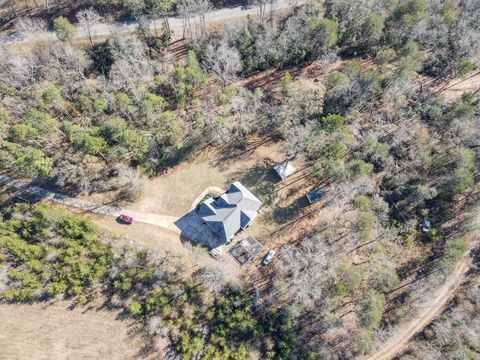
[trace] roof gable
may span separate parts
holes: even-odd
[[[286,160],[274,166],[273,168],[282,180],[284,180],[289,176],[293,174],[296,170],[290,163],[288,160]]]
[[[228,188],[226,192],[216,199],[209,198],[198,208],[197,213],[210,227],[215,233],[219,237],[226,242],[230,240],[235,234],[249,225],[256,216],[262,204],[260,200],[257,198],[239,182],[235,182]]]

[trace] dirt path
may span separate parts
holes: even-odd
[[[420,314],[400,328],[397,335],[393,336],[378,350],[374,354],[361,358],[363,360],[385,360],[392,359],[406,349],[411,339],[433,321],[436,317],[440,315],[448,301],[452,298],[459,287],[471,263],[470,257],[467,254],[456,267],[448,280],[439,288],[431,302],[425,306]]]
[[[27,183],[21,180],[15,179],[5,175],[0,175],[0,184],[6,185],[29,193],[35,196],[56,202],[62,205],[87,211],[93,213],[117,217],[121,214],[127,214],[133,217],[136,221],[156,226],[170,231],[174,231],[179,234],[180,230],[173,224],[179,219],[178,217],[151,213],[147,213],[118,208],[114,206],[96,203],[67,196],[44,189]]]
[[[449,84],[445,85],[443,89],[440,90],[440,92],[444,97],[447,101],[456,99],[462,95],[467,92],[475,92],[480,90],[480,72],[477,72],[468,77],[462,80],[452,80]]]
[[[217,186],[210,186],[204,190],[192,203],[191,207],[190,207],[189,211],[193,211],[204,197],[209,193],[212,192],[216,192],[220,194],[224,193],[224,190]]]

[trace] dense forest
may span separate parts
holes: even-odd
[[[253,135],[280,143],[286,157],[300,161],[309,169],[310,183],[329,188],[329,200],[341,209],[328,226],[311,228],[307,236],[282,248],[279,261],[267,270],[261,286],[246,278],[243,285],[226,283],[220,271],[202,267],[189,277],[182,276],[182,264],[169,257],[116,246],[115,241],[99,231],[91,221],[42,205],[4,204],[0,229],[0,293],[6,302],[28,302],[63,296],[80,305],[101,296],[140,323],[147,340],[146,352],[156,352],[155,340],[166,336],[171,342],[171,358],[180,353],[183,359],[349,359],[375,350],[420,308],[475,244],[478,228],[480,123],[479,90],[446,98],[442,90],[477,73],[480,50],[480,2],[473,0],[344,1],[337,0],[294,2],[288,11],[274,11],[276,1],[255,0],[259,15],[210,31],[201,17],[214,6],[207,1],[188,0],[170,1],[127,0],[98,2],[72,1],[69,5],[77,14],[66,13],[58,0],[39,8],[29,2],[0,1],[4,13],[10,14],[12,26],[30,40],[25,44],[1,48],[0,57],[0,168],[8,174],[74,195],[114,192],[119,200],[133,200],[140,194],[143,178],[161,176],[162,171],[189,159],[203,147],[243,147]],[[457,299],[458,304],[428,329],[403,358],[460,358],[479,355],[473,332],[458,336],[455,327],[478,326],[478,287],[472,287]],[[105,19],[109,7],[138,20],[145,15],[163,19],[154,31],[141,23],[134,34],[112,31],[110,39],[74,39],[75,33]],[[185,56],[171,56],[169,43],[172,38],[167,16],[177,14],[184,20]],[[274,73],[274,80],[265,87],[254,82],[266,72]],[[315,80],[305,87],[305,72],[313,67],[317,71]],[[57,39],[38,37],[50,27]],[[450,341],[455,341],[455,347],[447,350]]]

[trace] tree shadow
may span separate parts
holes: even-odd
[[[272,215],[272,219],[278,224],[283,224],[296,218],[302,214],[304,209],[309,205],[308,201],[304,195],[298,197],[292,202],[286,206],[276,206],[273,211]]]
[[[259,71],[252,74],[247,77],[244,87],[252,91],[257,88],[261,88],[263,89],[268,88],[272,89],[276,86],[281,78],[288,72],[291,76],[296,77],[300,76],[309,65],[311,64],[307,62],[302,64],[289,67],[286,67],[282,69],[274,69]],[[315,75],[315,73],[311,71],[307,71],[310,77]]]
[[[14,205],[20,203],[25,203],[31,205],[33,205],[42,201],[42,198],[29,193],[29,192],[19,189],[7,186],[0,186],[0,193],[2,194],[2,198],[0,200],[0,207],[6,208]]]
[[[226,145],[222,146],[220,153],[225,155],[219,157],[213,162],[214,166],[219,168],[221,170],[227,170],[231,163],[236,162],[240,159],[244,160],[251,156],[255,150],[273,140],[267,137],[268,138],[262,138],[252,141],[247,142],[247,140],[241,141],[233,141]]]
[[[238,7],[242,7],[242,9],[246,9],[250,7],[250,1],[248,0],[213,0],[212,3],[214,9],[233,8]]]
[[[273,201],[273,197],[275,194],[275,185],[279,183],[281,180],[272,168],[272,164],[268,164],[264,163],[255,165],[246,171],[239,171],[231,175],[229,179],[230,182],[238,181],[244,185],[248,189],[265,204],[271,204]]]

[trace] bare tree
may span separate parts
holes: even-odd
[[[43,49],[39,60],[42,72],[41,74],[44,78],[56,83],[60,80],[63,87],[63,91],[70,96],[74,96],[74,92],[83,85],[88,85],[85,70],[91,63],[90,59],[86,56],[85,52],[67,43],[56,43],[55,46]]]
[[[260,23],[264,23],[266,20],[266,14],[267,6],[269,2],[269,0],[251,0],[251,3],[252,5],[257,7],[258,9],[258,15]]]
[[[260,23],[264,24],[268,21],[273,21],[274,16],[278,5],[278,0],[251,0],[251,4],[256,7],[258,11],[258,15]]]
[[[145,183],[144,179],[139,171],[135,169],[129,168],[122,164],[119,164],[116,166],[117,176],[114,180],[114,186],[122,188],[119,198],[123,200],[128,200],[130,201],[138,198],[141,194]]]
[[[278,4],[278,0],[267,0],[267,2],[269,9],[269,20],[272,21],[273,21]]]
[[[209,72],[220,81],[223,88],[228,84],[237,79],[237,75],[242,69],[242,64],[240,59],[240,55],[237,49],[229,45],[225,39],[222,39],[218,45],[209,44],[205,50],[204,64],[208,72]]]
[[[5,51],[0,52],[0,80],[12,87],[18,89],[25,89],[30,87],[37,82],[41,78],[40,71],[40,66],[38,58],[30,51],[23,51],[14,52],[13,50],[5,49]]]
[[[179,16],[183,19],[183,38],[184,38],[188,37],[186,36],[191,33],[191,23],[193,15],[193,9],[191,5],[191,1],[187,0],[180,0],[177,4],[177,12]]]
[[[213,8],[213,6],[210,0],[196,0],[196,9],[200,19],[200,26],[201,36],[205,36],[207,32],[206,20],[206,16]]]
[[[292,9],[292,10],[296,8],[299,4],[299,0],[288,0],[288,4]]]
[[[55,181],[55,184],[66,191],[77,194],[88,194],[100,189],[102,186],[105,174],[99,165],[94,165],[83,162],[79,159],[69,159],[65,160],[59,161],[56,168],[53,172],[52,176]]]
[[[90,41],[90,43],[93,47],[93,26],[101,20],[101,16],[92,8],[91,8],[79,11],[76,15],[77,20],[79,23],[80,27],[81,27],[86,30]]]
[[[43,31],[46,31],[47,27],[47,26],[46,22],[42,19],[38,18],[24,17],[19,19],[18,20],[15,25],[15,28],[16,32],[22,35],[26,36],[26,35]]]
[[[201,280],[212,289],[213,292],[218,293],[222,290],[225,282],[225,274],[220,268],[216,267],[207,267],[201,272],[200,277]]]
[[[9,283],[8,273],[10,269],[10,266],[8,265],[4,265],[0,270],[0,293],[1,293],[8,288],[8,281]]]
[[[109,74],[108,85],[110,85],[114,91],[124,91],[129,93],[139,100],[146,90],[146,85],[152,80],[154,68],[152,63],[146,55],[145,48],[143,44],[136,38],[124,38],[117,36],[111,42],[112,53],[115,60]]]
[[[168,17],[171,13],[173,9],[174,5],[174,1],[170,0],[150,0],[148,6],[149,10],[149,14],[153,16],[153,24],[155,33],[157,33],[156,22],[156,18],[160,16],[163,26],[164,30],[167,34],[171,35],[171,30],[169,24]]]
[[[206,22],[206,15],[214,8],[209,0],[180,0],[177,4],[177,11],[179,15],[183,18],[183,37],[190,37],[194,40],[205,35],[207,31]]]

